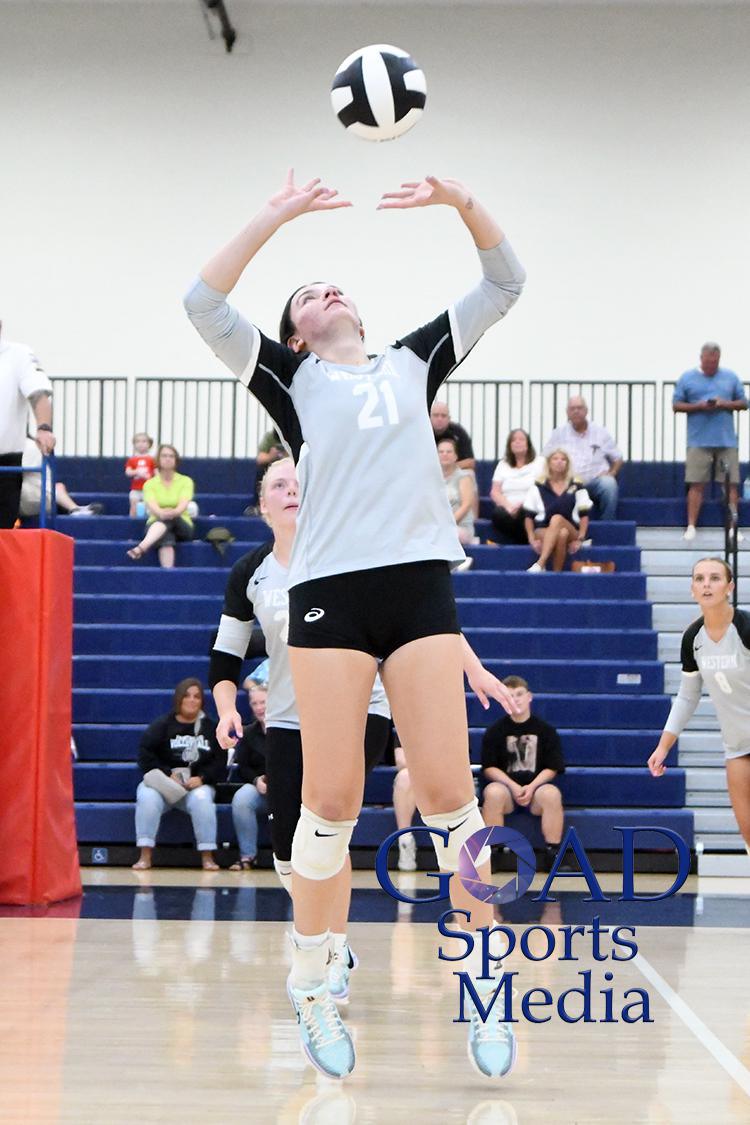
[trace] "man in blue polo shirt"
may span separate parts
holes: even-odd
[[[748,403],[742,383],[733,371],[719,366],[721,352],[718,343],[706,342],[701,349],[699,366],[683,373],[677,382],[673,397],[673,412],[687,414],[687,433],[686,482],[688,486],[686,539],[692,541],[703,500],[705,483],[713,479],[723,479],[728,469],[730,476],[730,501],[737,505],[739,477],[738,442],[732,412],[746,410]]]

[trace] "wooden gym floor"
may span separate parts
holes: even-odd
[[[750,923],[750,879],[689,881],[680,896],[662,903],[618,904],[619,876],[601,877],[614,901],[596,907],[604,926],[635,925],[639,956],[630,962],[596,962],[590,937],[581,938],[578,963],[510,957],[505,968],[516,971],[519,1060],[511,1076],[494,1084],[475,1075],[466,1058],[466,1027],[451,1022],[458,1013],[456,980],[436,956],[438,907],[397,908],[369,873],[356,873],[350,940],[360,958],[345,1019],[355,1032],[358,1060],[354,1075],[343,1084],[321,1083],[303,1062],[286,994],[288,901],[270,872],[204,875],[194,871],[157,871],[138,876],[126,869],[86,870],[84,899],[38,912],[0,907],[0,948],[4,972],[0,1000],[0,1119],[9,1125],[60,1122],[97,1125],[144,1123],[276,1125],[395,1125],[420,1122],[510,1125],[636,1123],[722,1125],[750,1122],[750,980],[746,965]],[[564,1023],[555,1012],[550,1022],[533,1026],[520,1015],[520,997],[531,988],[547,988],[554,996],[581,983],[578,972],[592,970],[592,1016],[603,1020],[606,1008],[599,990],[610,987],[618,1017],[628,988],[647,989],[653,1023]],[[560,890],[558,904],[528,905],[521,921],[505,917],[517,935],[536,922],[559,934],[560,927],[592,918],[582,894]],[[638,876],[636,890],[646,894],[665,882],[660,876]],[[405,885],[434,889],[422,876],[400,876]],[[544,938],[538,930],[528,948],[537,956]]]

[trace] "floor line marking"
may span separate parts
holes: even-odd
[[[633,961],[641,972],[704,1047],[710,1052],[719,1064],[750,1098],[750,1072],[706,1025],[653,967],[642,954],[638,952]]]

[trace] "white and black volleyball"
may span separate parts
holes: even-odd
[[[351,132],[363,139],[374,141],[392,140],[402,135],[415,125],[423,113],[426,100],[426,80],[423,72],[407,52],[386,43],[361,48],[349,55],[338,68],[331,89],[332,106],[342,124]]]

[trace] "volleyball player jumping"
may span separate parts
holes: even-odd
[[[226,297],[265,242],[285,224],[304,214],[350,205],[316,180],[298,188],[290,171],[285,184],[238,235],[210,260],[184,300],[188,315],[205,340],[269,412],[298,465],[302,494],[289,572],[289,652],[303,739],[303,801],[292,847],[294,917],[293,958],[288,985],[306,1055],[324,1072],[344,1077],[355,1065],[353,1042],[330,1000],[325,978],[329,947],[328,922],[336,875],[344,866],[363,791],[363,744],[368,702],[378,664],[406,756],[418,805],[425,823],[443,834],[437,849],[441,868],[455,873],[463,841],[484,828],[469,767],[462,645],[448,566],[464,559],[442,480],[427,410],[439,386],[491,325],[503,317],[519,297],[525,276],[497,223],[468,189],[456,181],[429,177],[382,196],[381,209],[445,205],[457,211],[478,249],[483,277],[475,288],[430,323],[401,338],[371,360],[364,347],[364,329],[354,302],[336,285],[318,281],[294,290],[283,313],[278,345],[227,304]],[[478,1072],[493,1078],[509,1073],[517,1050],[511,1026],[501,1023],[494,1006],[486,1023],[473,1011],[469,1032],[469,1057]],[[452,906],[469,912],[472,929],[492,924],[492,906],[477,902],[451,878]],[[476,980],[480,975],[479,942],[475,942],[476,962],[467,966]],[[494,990],[494,981],[477,981],[477,991]],[[479,867],[489,880],[489,855]]]

